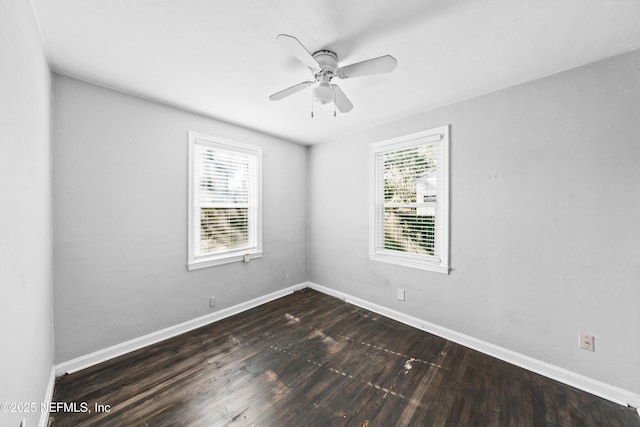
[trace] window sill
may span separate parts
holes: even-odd
[[[420,269],[424,270],[449,275],[450,268],[447,266],[430,262],[427,260],[417,260],[406,257],[372,253],[369,258],[374,261],[383,262],[407,267]]]
[[[209,257],[198,260],[190,261],[187,265],[187,270],[189,271],[212,267],[231,263],[240,262],[244,262],[245,254],[235,254],[231,255],[227,255],[215,257]],[[252,252],[248,254],[250,260],[260,258],[262,257],[262,252]]]

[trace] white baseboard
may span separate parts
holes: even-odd
[[[533,372],[603,398],[625,406],[640,408],[640,395],[631,392],[576,373],[501,347],[461,333],[457,332],[376,304],[312,282],[308,282],[308,287],[318,291],[341,299],[352,304],[416,328],[449,340]]]
[[[52,366],[50,372],[49,380],[45,392],[44,398],[42,401],[48,408],[52,402],[55,384],[56,374],[55,366]],[[49,417],[49,411],[41,411],[40,418],[38,424],[39,427],[45,427],[48,425]]]
[[[239,304],[169,327],[101,350],[60,363],[55,366],[55,375],[60,376],[68,373],[72,373],[125,354],[164,340],[234,315],[290,294],[298,290],[308,287],[308,283],[304,282]]]

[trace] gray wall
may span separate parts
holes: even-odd
[[[54,260],[56,343],[56,362],[62,362],[134,338],[306,281],[306,171],[307,149],[301,146],[69,78],[55,75],[54,168]],[[263,257],[247,264],[237,263],[187,272],[187,203],[188,131],[196,131],[260,146],[263,150]],[[215,309],[209,308],[209,296],[218,297]]]
[[[640,344],[637,328],[640,323],[640,148],[640,52],[636,51],[394,122],[329,143],[312,147],[310,158],[309,265],[311,281],[425,320],[639,394],[640,390]],[[371,142],[445,124],[452,124],[451,179],[451,274],[447,276],[368,260],[368,147]],[[596,336],[596,353],[578,349],[578,334],[582,331]],[[395,300],[397,287],[406,288],[406,302]]]
[[[4,0],[0,3],[0,331],[0,402],[43,402],[53,360],[53,300],[51,262],[52,257],[50,115],[51,95],[51,75],[43,49],[35,18],[28,1]],[[40,410],[38,406],[38,412],[25,414],[0,412],[0,426],[18,426],[24,414],[28,425],[36,425]]]

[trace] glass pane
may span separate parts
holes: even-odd
[[[389,250],[394,250],[408,253],[424,255],[436,256],[435,227],[435,208],[431,207],[422,208],[402,207],[385,207],[384,212],[384,233],[383,248]]]
[[[433,144],[424,145],[407,149],[383,153],[381,158],[384,178],[384,202],[399,203],[435,202],[437,187],[437,178],[436,161],[438,153],[438,146]]]
[[[249,212],[249,208],[201,208],[200,251],[201,254],[212,254],[225,251],[244,248],[249,246],[248,216]]]
[[[199,162],[200,181],[199,186],[199,199],[201,203],[248,203],[250,195],[250,171],[253,167],[253,159],[245,154],[217,150],[203,147]]]

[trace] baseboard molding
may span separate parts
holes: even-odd
[[[46,407],[49,407],[53,399],[54,388],[55,386],[56,373],[55,366],[52,366],[50,372],[49,380],[45,392],[44,398],[42,401]],[[41,411],[40,418],[38,423],[38,427],[47,427],[49,419],[49,411]]]
[[[640,408],[640,395],[550,364],[481,340],[394,310],[309,281],[307,286],[318,291],[341,299],[349,303],[382,315],[405,324],[422,330],[520,367],[549,378],[625,406]]]
[[[290,294],[298,290],[308,287],[308,283],[304,282],[221,310],[190,320],[125,342],[55,365],[55,375],[58,376],[79,371],[103,362],[164,340],[234,315]]]

